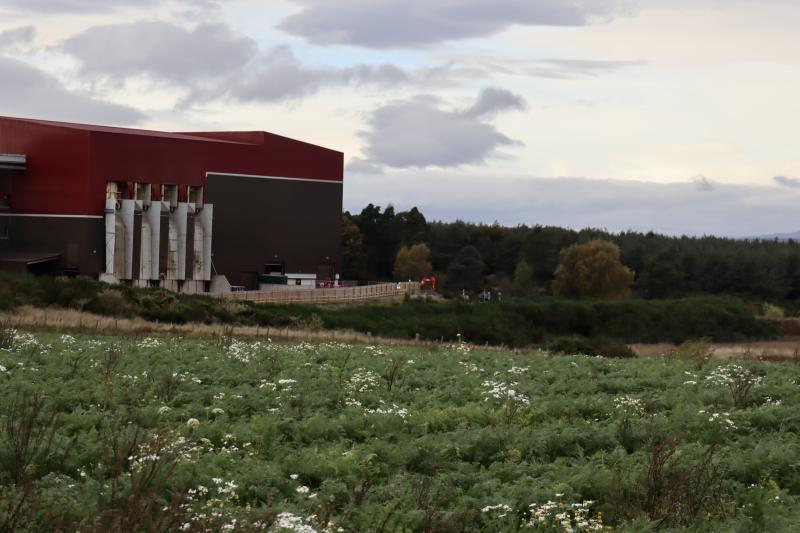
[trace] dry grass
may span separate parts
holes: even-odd
[[[712,358],[717,359],[730,360],[734,359],[743,360],[788,361],[800,363],[800,339],[790,337],[774,341],[760,341],[745,343],[712,343],[713,353]],[[655,357],[663,355],[671,355],[678,347],[673,344],[662,343],[658,344],[630,344],[631,349],[640,357]]]
[[[202,339],[226,337],[299,341],[326,341],[362,344],[377,344],[424,347],[437,347],[447,343],[428,341],[379,337],[352,331],[322,330],[249,326],[234,326],[226,324],[204,324],[200,323],[176,324],[153,322],[138,318],[129,319],[104,316],[63,308],[39,308],[23,305],[12,312],[0,312],[0,326],[24,330],[131,336],[142,335],[173,335],[188,338]],[[513,351],[517,353],[537,353],[539,350],[512,350],[505,347],[479,346],[482,351]]]
[[[140,318],[127,319],[104,316],[69,309],[23,306],[11,312],[0,312],[0,326],[33,331],[46,331],[114,335],[175,335],[188,338],[217,338],[229,336],[240,338],[300,341],[328,341],[361,344],[378,344],[435,348],[448,343],[379,337],[351,331],[321,330],[193,323],[187,324],[173,324],[148,321]],[[745,343],[713,343],[713,359],[736,359],[774,361],[792,361],[800,363],[800,338],[789,337],[782,340]],[[657,344],[633,344],[629,345],[638,357],[654,357],[672,354],[676,348],[675,344],[661,343]],[[510,351],[521,354],[537,354],[541,351],[533,349],[526,350],[512,349],[501,346],[475,346],[485,351]],[[239,302],[230,302],[235,306]]]

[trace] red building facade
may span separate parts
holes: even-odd
[[[35,271],[43,269],[129,282],[141,286],[159,285],[192,292],[206,290],[212,277],[223,274],[232,284],[257,288],[259,276],[279,265],[284,274],[302,274],[299,278],[334,277],[340,261],[339,233],[343,177],[343,153],[264,132],[212,132],[170,133],[0,117],[0,189],[0,266],[17,265]]]

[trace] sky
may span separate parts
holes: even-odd
[[[345,153],[344,209],[359,211],[368,203],[404,209],[416,206],[430,219],[588,227],[694,235],[754,236],[800,230],[800,38],[800,3],[796,0],[0,0],[0,115],[61,120],[174,131],[221,130],[265,130],[339,150]]]

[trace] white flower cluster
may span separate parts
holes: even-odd
[[[397,416],[404,420],[408,417],[409,413],[408,409],[399,406],[393,403],[391,405],[387,404],[382,400],[379,400],[379,406],[375,408],[364,408],[364,412],[368,414],[377,414]]]
[[[164,344],[158,338],[152,337],[145,337],[136,343],[136,347],[142,349],[153,349],[161,347]]]
[[[764,404],[763,402],[762,406],[767,407],[773,407],[780,406],[782,403],[780,399],[773,398],[767,395],[764,399]]]
[[[257,341],[257,342],[250,343],[233,339],[227,346],[225,351],[228,357],[234,360],[244,363],[250,363],[255,357],[262,347],[262,343]]]
[[[595,531],[605,531],[606,527],[602,524],[602,517],[599,513],[596,517],[590,516],[590,507],[595,502],[591,501],[570,504],[562,502],[549,501],[542,504],[530,504],[531,517],[528,522],[524,523],[522,527],[567,533],[581,533]]]
[[[493,513],[497,512],[497,517],[501,518],[505,517],[508,513],[512,511],[511,507],[505,504],[497,504],[483,507],[481,510],[482,513]]]
[[[518,385],[518,382],[503,382],[491,380],[486,380],[482,382],[484,401],[489,401],[493,399],[513,401],[519,404],[525,405],[529,405],[530,401],[527,396],[515,390]]]
[[[719,366],[714,369],[705,379],[714,385],[733,387],[744,385],[759,386],[762,382],[763,378],[754,374],[748,369],[738,364],[728,364],[730,365]]]
[[[376,372],[359,367],[345,385],[345,390],[347,394],[345,401],[346,406],[361,408],[364,414],[376,414],[397,416],[404,420],[408,417],[409,413],[408,409],[401,407],[394,403],[388,404],[382,399],[377,399],[378,405],[375,407],[366,407],[364,403],[375,405],[369,401],[363,402],[357,396],[377,390],[380,386],[381,377]]]
[[[76,343],[76,339],[72,336],[68,334],[61,334],[60,339],[61,343],[66,346],[71,346],[75,344]]]
[[[230,510],[234,507],[233,503],[236,499],[236,490],[239,486],[232,480],[226,481],[221,478],[212,478],[210,488],[199,484],[196,489],[189,489],[181,507],[189,516],[188,520],[180,527],[180,531],[236,531],[239,520],[231,515]],[[205,500],[199,508],[197,506],[204,498]],[[219,523],[224,520],[224,524]],[[214,529],[209,528],[214,525]]]
[[[463,354],[468,354],[472,351],[472,347],[468,344],[462,341],[457,342],[459,343],[451,344],[447,345],[446,348]],[[458,336],[460,337],[460,333]]]
[[[371,345],[369,345],[365,347],[365,352],[369,355],[381,356],[385,355],[385,352],[380,348],[382,347]]]
[[[730,419],[730,413],[726,412],[721,413],[713,412],[708,412],[704,410],[701,410],[697,413],[704,416],[708,416],[708,422],[716,424],[723,430],[733,430],[738,429],[734,422]]]
[[[381,378],[376,372],[362,368],[358,368],[345,385],[346,392],[350,395],[363,393],[377,389],[379,387]]]
[[[645,411],[644,406],[641,400],[627,395],[615,397],[614,400],[614,407],[628,415],[634,415],[639,416],[643,415]]]
[[[508,371],[509,374],[518,375],[522,375],[529,372],[529,367],[522,367],[512,366]]]
[[[48,354],[52,348],[51,345],[42,343],[33,335],[29,333],[20,333],[15,331],[13,337],[13,347],[17,352],[24,351],[37,352],[41,354]]]
[[[475,363],[464,361],[459,361],[459,365],[461,365],[465,370],[467,374],[481,372],[485,371],[483,368],[479,368]]]
[[[311,520],[307,518],[299,516],[289,512],[281,512],[277,517],[270,531],[277,533],[289,532],[298,533],[317,533],[316,529],[310,525]]]
[[[182,435],[178,433],[156,436],[152,440],[138,445],[134,454],[127,457],[131,471],[136,472],[146,467],[163,459],[168,460],[173,460],[177,462],[190,462],[201,449],[191,446],[188,440]]]
[[[682,383],[685,385],[691,385],[689,386],[697,385],[697,380],[698,378],[696,374],[685,370],[684,374],[690,379],[688,379]]]
[[[275,391],[277,389],[277,385],[274,383],[266,379],[262,379],[264,380],[260,380],[258,388],[261,389],[265,388],[269,388],[271,391]]]

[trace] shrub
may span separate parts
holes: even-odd
[[[714,352],[714,348],[711,343],[711,339],[705,337],[698,339],[688,340],[679,345],[671,356],[677,360],[696,363],[700,367],[710,360]]]
[[[637,355],[626,344],[614,341],[606,341],[599,344],[596,350],[596,355],[613,358],[633,358]]]
[[[561,337],[551,341],[544,345],[545,350],[553,353],[565,355],[572,355],[576,354],[593,355],[595,351],[595,345],[585,338],[575,337]]]
[[[765,302],[762,307],[762,314],[765,318],[774,319],[781,319],[785,317],[784,309],[777,305]]]
[[[137,306],[133,303],[120,291],[113,289],[104,289],[88,302],[85,307],[86,310],[97,314],[121,317],[131,317],[135,315],[137,311]]]

